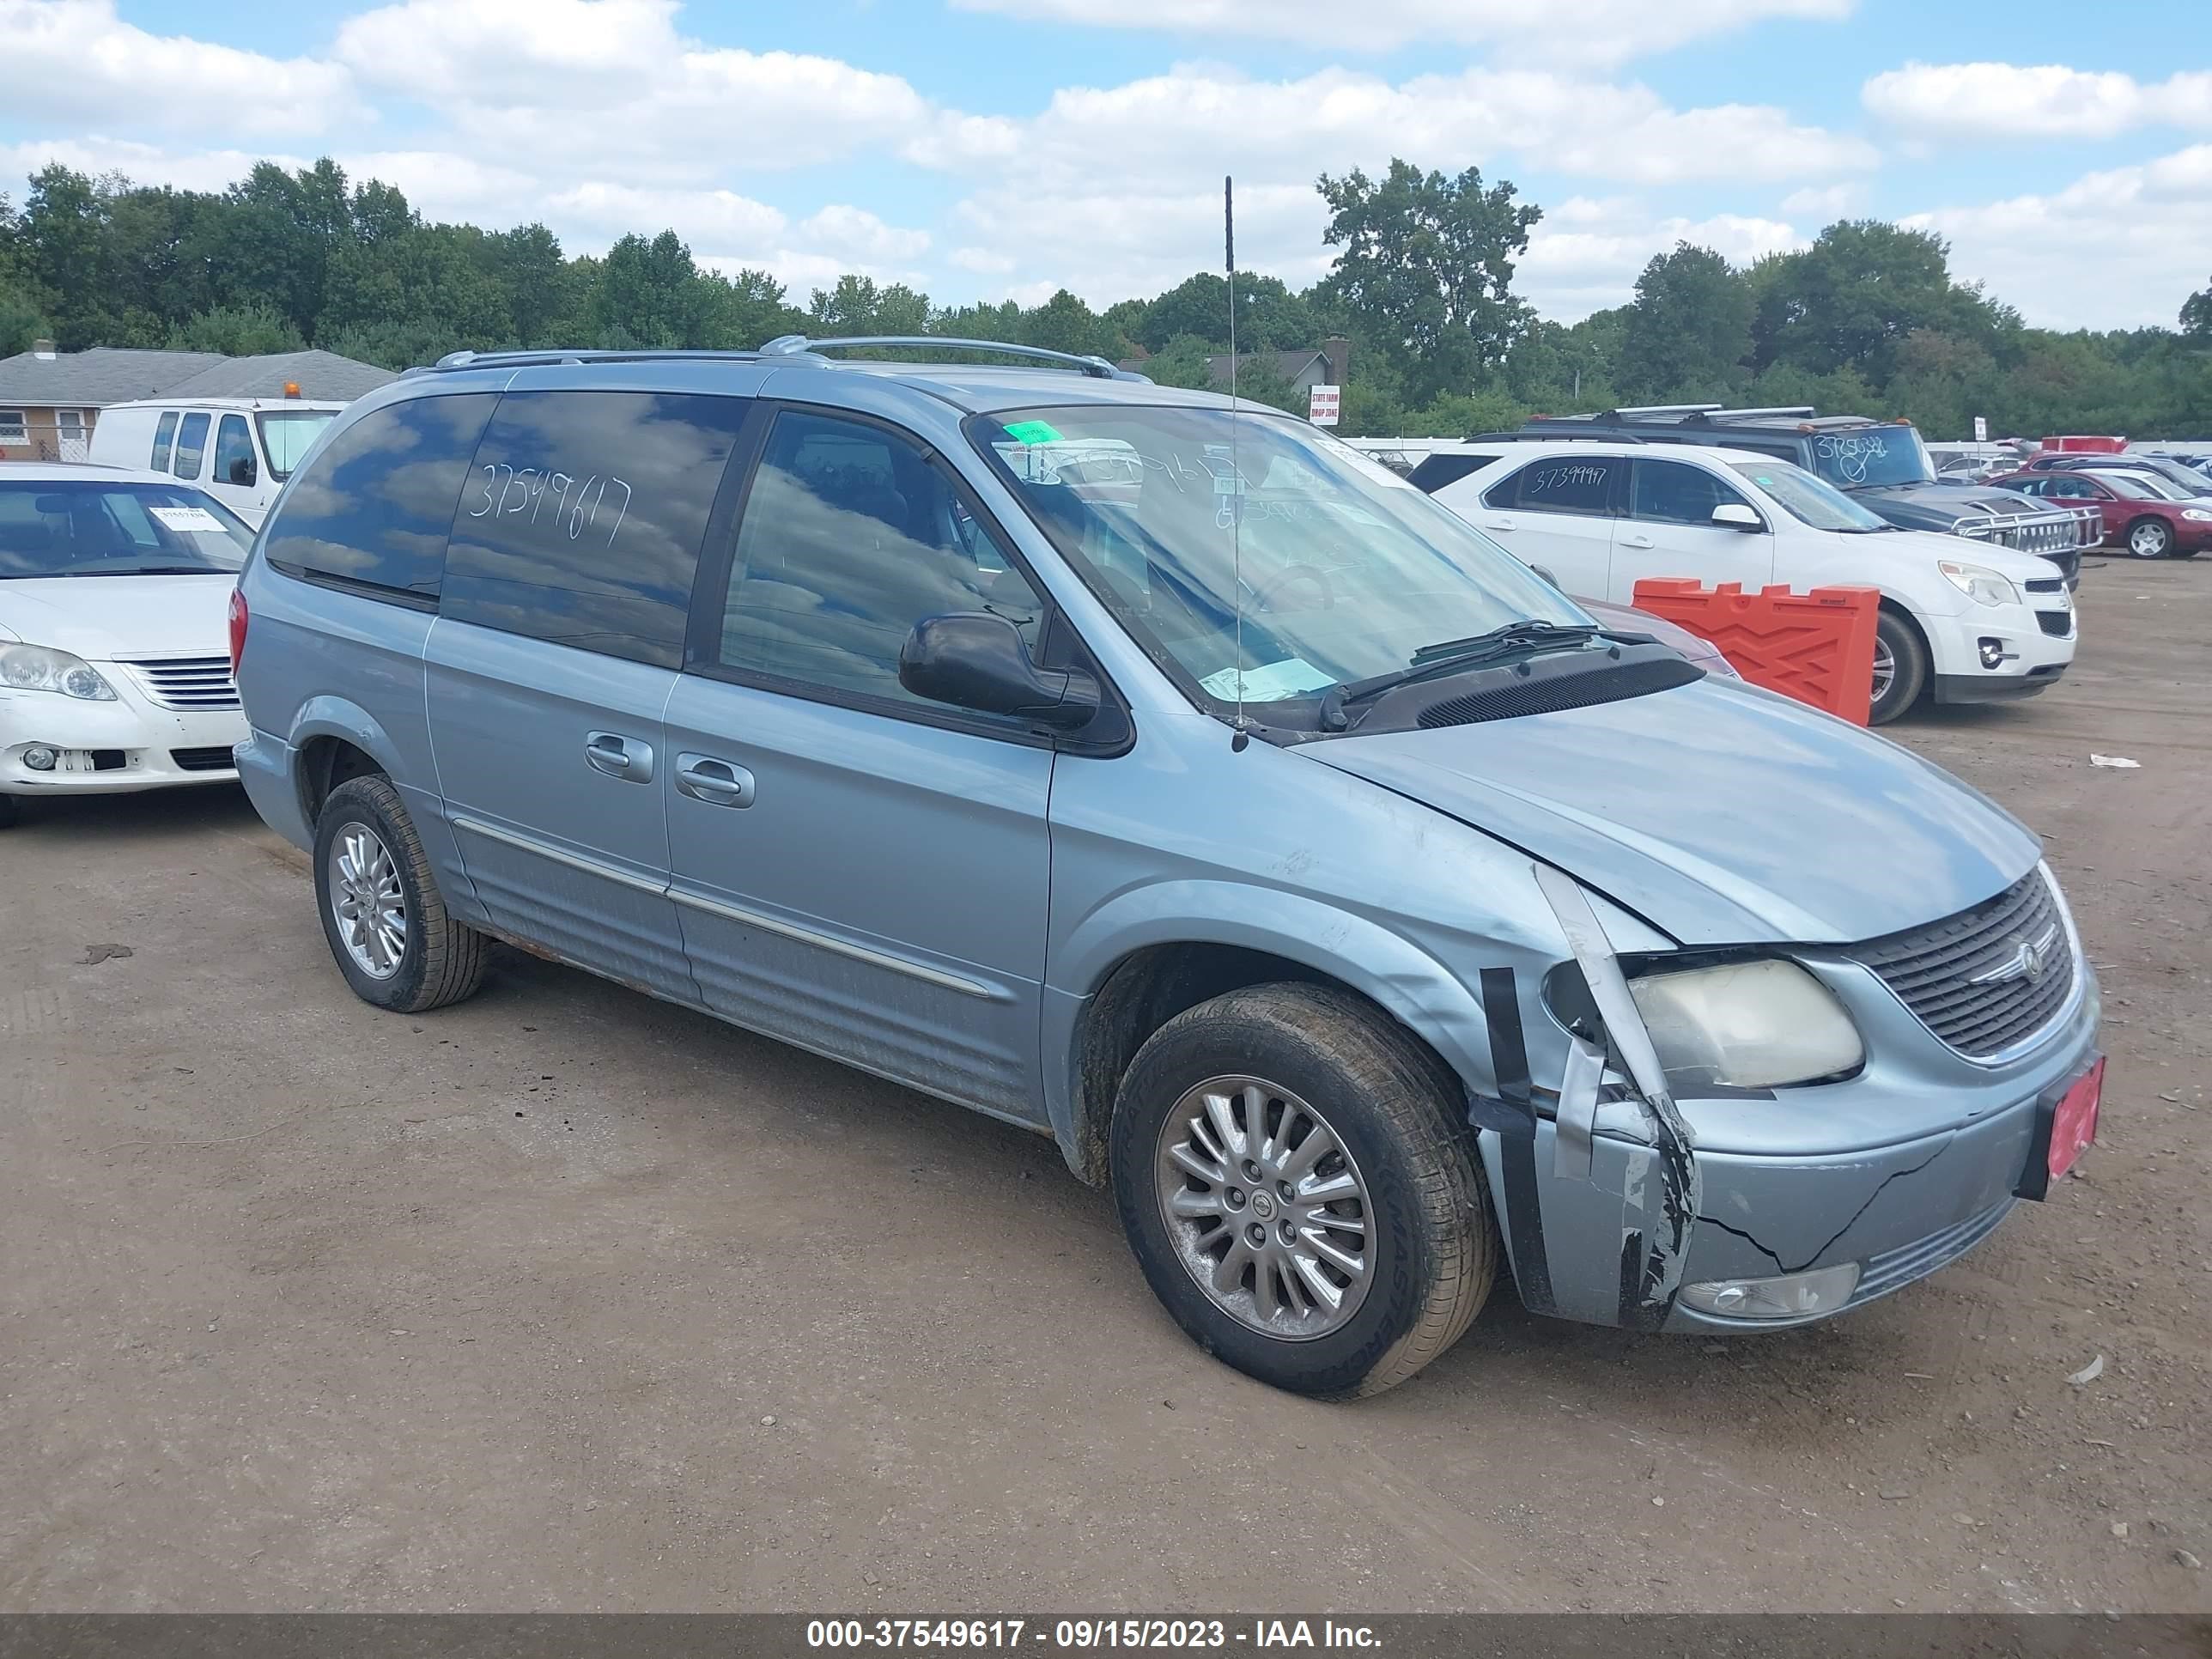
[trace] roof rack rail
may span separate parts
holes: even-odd
[[[759,352],[681,349],[545,349],[487,351],[459,350],[442,356],[432,368],[440,371],[480,368],[519,368],[530,366],[666,360],[758,361]]]
[[[1525,428],[1514,431],[1496,431],[1469,434],[1461,442],[1506,443],[1573,441],[1597,441],[1642,445],[1648,441],[1640,434],[1592,429],[1580,431],[1534,430]],[[1591,416],[1552,417],[1532,417],[1531,427],[1540,422],[1547,427],[1593,420]]]
[[[1144,381],[1146,377],[1121,369],[1104,358],[1008,343],[957,337],[922,336],[857,336],[812,339],[799,334],[775,338],[760,348],[760,356],[769,357],[809,355],[825,349],[860,347],[908,348],[977,351],[1035,360],[1077,368],[1090,377]]]

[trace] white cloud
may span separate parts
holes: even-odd
[[[1000,276],[1015,270],[1015,261],[1007,254],[977,246],[963,246],[954,250],[948,257],[949,263],[957,268],[986,276]]]
[[[952,169],[1012,171],[1055,186],[1108,187],[1115,178],[1164,173],[1183,179],[1245,168],[1274,179],[1383,164],[1394,154],[1449,158],[1454,167],[1514,150],[1565,172],[1650,184],[1702,179],[1768,182],[1871,168],[1879,158],[1862,139],[1793,124],[1780,108],[1737,104],[1677,111],[1642,85],[1612,85],[1541,71],[1476,69],[1393,83],[1372,75],[1334,67],[1293,80],[1261,81],[1204,66],[1181,65],[1166,73],[1105,88],[1062,88],[1033,119],[947,120],[909,145],[909,154]]]
[[[161,131],[194,129],[202,137],[308,135],[374,118],[356,98],[349,76],[341,65],[304,58],[283,59],[185,37],[159,37],[120,20],[112,0],[0,0],[0,110],[11,118],[78,121],[107,130]]]
[[[1229,37],[1241,41],[1261,36],[1350,52],[1381,52],[1424,40],[1462,46],[1495,46],[1519,55],[1574,61],[1613,63],[1771,18],[1836,20],[1850,15],[1854,0],[1580,0],[1565,6],[1553,0],[1370,0],[1358,6],[1331,0],[1120,0],[1109,7],[1088,0],[953,0],[962,9],[1013,15],[1025,22],[1046,21],[1082,27],[1113,27]]]
[[[82,137],[32,140],[0,147],[0,191],[20,202],[23,194],[15,183],[52,162],[94,177],[112,172],[121,173],[136,181],[172,185],[182,189],[217,192],[246,176],[258,161],[267,160],[289,169],[309,165],[302,158],[239,150],[222,150],[177,153],[146,143],[90,135]]]
[[[1571,321],[1595,310],[1623,304],[1632,299],[1635,281],[1650,258],[1683,241],[1715,250],[1741,266],[1771,252],[1807,246],[1807,238],[1788,222],[1725,214],[1695,221],[1681,217],[1653,217],[1641,202],[1626,198],[1576,198],[1562,204],[1532,234],[1528,249],[1516,266],[1515,288],[1547,317]]]
[[[1909,137],[1920,140],[1976,141],[2109,137],[2137,126],[2156,124],[2212,126],[2212,72],[2179,72],[2162,83],[2144,83],[2124,73],[2085,71],[2058,64],[2024,65],[1994,61],[1941,65],[1915,61],[1870,78],[1862,88],[1862,101],[1870,112]]]
[[[2173,325],[2183,299],[2204,281],[2206,248],[2212,246],[2212,143],[2196,145],[2142,164],[2092,173],[2051,193],[2024,195],[1981,206],[1952,207],[1907,216],[1902,222],[1937,231],[1951,241],[1954,274],[1986,282],[1992,295],[2017,307],[2030,324],[2055,328]]]
[[[798,167],[894,145],[927,126],[933,112],[905,80],[818,56],[711,46],[678,34],[674,0],[410,0],[352,17],[339,29],[337,52],[367,85],[416,100],[448,122],[466,148],[507,164],[549,169],[618,170],[634,179],[705,183],[739,170]]]
[[[1862,208],[1868,194],[1861,183],[1848,180],[1828,185],[1801,188],[1783,198],[1780,210],[1795,217],[1817,219],[1824,225],[1849,216]]]

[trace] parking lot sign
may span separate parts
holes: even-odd
[[[1334,385],[1317,385],[1310,386],[1309,416],[1310,422],[1317,426],[1333,427],[1338,424],[1340,402],[1340,387]]]

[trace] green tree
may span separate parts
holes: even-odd
[[[880,286],[869,276],[847,274],[832,289],[814,290],[811,300],[808,332],[817,337],[862,335],[920,335],[928,331],[932,314],[927,296],[900,283]]]
[[[1985,349],[2009,349],[2008,337],[2019,330],[2017,314],[1989,301],[1978,288],[1957,285],[1948,272],[1948,243],[1932,232],[1871,220],[1833,223],[1806,250],[1764,258],[1749,273],[1754,295],[1753,361],[1759,368],[1784,362],[1821,374],[1850,366],[1874,386],[1886,386],[1897,367],[1899,346],[1916,329],[1931,329],[1983,345]]]
[[[1486,369],[1498,366],[1531,320],[1531,312],[1510,292],[1514,258],[1524,250],[1540,210],[1516,203],[1516,189],[1504,180],[1486,189],[1479,169],[1470,167],[1454,177],[1421,171],[1395,158],[1382,181],[1371,181],[1358,168],[1340,179],[1323,175],[1317,186],[1331,213],[1323,243],[1340,249],[1322,289],[1366,325],[1370,339],[1387,343],[1417,398],[1424,403],[1442,390],[1467,391]]]
[[[2191,295],[2182,306],[2179,317],[2181,331],[2193,340],[2212,342],[2212,282],[2207,287]],[[4,204],[4,198],[0,198],[0,204]]]
[[[1972,439],[1975,416],[1989,416],[1998,406],[1999,368],[1993,354],[1978,343],[1929,329],[1916,330],[1899,344],[1897,369],[1884,394],[1891,412],[1911,419],[1928,438],[1954,441]]]
[[[231,356],[251,356],[304,349],[307,343],[291,321],[271,306],[260,305],[243,307],[222,307],[198,313],[170,331],[165,343],[172,349],[220,353]]]
[[[1055,292],[1048,301],[1023,317],[1018,342],[1044,349],[1088,356],[1107,356],[1116,344],[1112,333],[1083,301],[1064,288]]]
[[[1617,377],[1624,395],[1636,401],[1724,401],[1740,390],[1748,375],[1743,365],[1750,352],[1755,301],[1749,283],[1717,252],[1679,241],[1671,252],[1652,257],[1638,280],[1622,344]]]
[[[619,348],[675,348],[695,343],[699,321],[696,270],[690,249],[671,228],[650,240],[635,233],[622,237],[611,247],[603,263],[592,317],[603,345]]]

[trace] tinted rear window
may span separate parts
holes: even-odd
[[[1539,459],[1488,491],[1484,501],[1488,506],[1592,515],[1609,514],[1613,481],[1623,462],[1610,458],[1565,455]]]
[[[498,398],[486,392],[416,398],[374,410],[345,428],[283,494],[265,548],[270,563],[291,574],[319,576],[392,598],[428,605],[439,594],[447,539],[480,436]]]
[[[1409,481],[1425,493],[1431,494],[1489,465],[1498,458],[1496,453],[1483,454],[1432,454],[1422,460],[1409,475]]]
[[[750,402],[736,397],[616,392],[532,392],[504,396],[478,450],[453,529],[440,613],[456,620],[665,667],[680,666],[691,587],[712,505]]]

